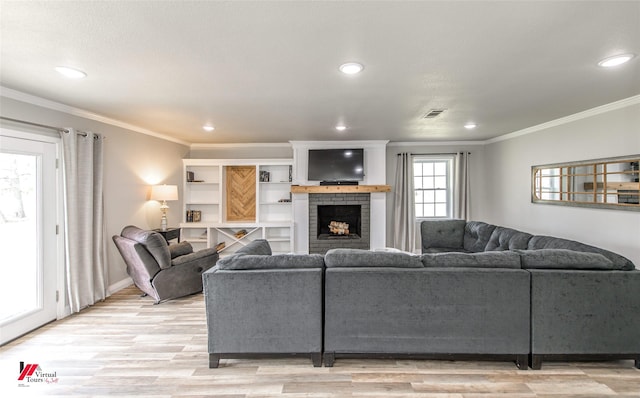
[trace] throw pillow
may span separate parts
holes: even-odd
[[[245,246],[239,249],[234,253],[239,254],[244,254],[265,255],[271,255],[272,251],[270,246],[267,240],[263,239],[256,239],[251,242]]]

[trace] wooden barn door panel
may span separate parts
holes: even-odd
[[[256,221],[256,166],[226,166],[226,221]]]

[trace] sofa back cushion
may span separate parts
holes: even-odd
[[[498,251],[522,249],[527,249],[529,240],[532,238],[532,235],[527,233],[504,227],[496,227],[493,232],[484,250],[485,251]]]
[[[483,252],[496,226],[478,221],[470,221],[466,223],[464,237],[464,249],[469,252]]]
[[[127,226],[121,231],[121,236],[134,241],[142,245],[151,255],[161,269],[169,268],[171,265],[171,254],[167,243],[163,236],[156,232],[155,231],[143,230],[135,226]]]
[[[602,249],[579,242],[565,239],[546,236],[533,236],[531,240],[529,241],[527,249],[529,250],[550,249],[564,249],[583,252],[596,253],[601,254],[610,260],[619,270],[630,270],[635,269],[634,263],[625,257],[615,253]]]
[[[449,253],[444,253],[422,254],[422,262],[425,267],[436,267],[440,268],[455,267],[484,268],[504,268],[521,269],[520,257],[517,253],[509,251],[503,251],[501,252],[458,253],[453,252]]]
[[[423,268],[420,256],[402,252],[393,252],[371,251],[359,249],[329,249],[325,255],[325,264],[327,268],[350,267],[383,267],[406,268]]]
[[[324,257],[319,254],[285,254],[273,255],[245,254],[235,254],[221,259],[216,263],[219,270],[241,270],[290,269],[313,268],[324,268]]]
[[[583,252],[563,249],[542,249],[538,250],[523,250],[517,251],[521,254],[522,269],[565,269],[569,270],[573,269],[588,270],[620,270],[621,268],[617,266],[611,261],[600,253]]]
[[[463,249],[464,236],[466,220],[448,220],[429,220],[421,222],[421,230],[422,252],[428,252],[430,248],[441,249],[445,248],[455,250],[459,250]]]

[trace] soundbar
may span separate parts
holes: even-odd
[[[321,181],[320,184],[322,186],[328,186],[343,185],[347,185],[352,186],[357,185],[360,183],[357,181]]]

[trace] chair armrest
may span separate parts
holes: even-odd
[[[185,241],[186,242],[182,242],[175,244],[169,245],[169,249],[171,257],[172,260],[178,257],[189,254],[193,253],[193,248],[192,246],[189,242]]]
[[[177,257],[172,260],[172,266],[178,266],[186,264],[193,262],[197,262],[210,263],[214,266],[218,259],[218,254],[215,248],[209,248],[205,249],[192,253]]]

